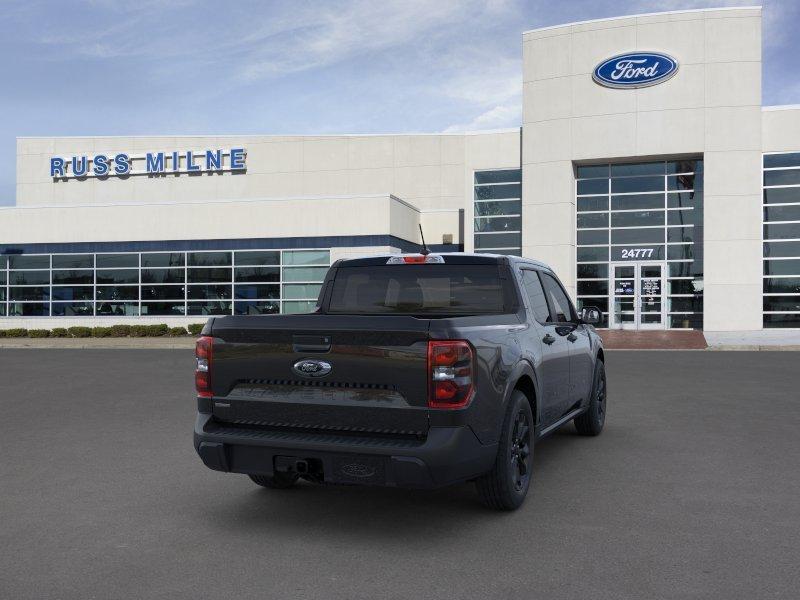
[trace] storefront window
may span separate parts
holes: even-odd
[[[266,250],[120,253],[32,255],[0,255],[0,316],[98,316],[121,317],[150,316],[204,316],[234,314],[268,314],[314,310],[321,285],[330,263],[330,252],[326,249]]]
[[[764,259],[763,274],[763,327],[768,328],[800,328],[800,153],[765,154],[763,158],[764,173],[763,178],[763,253]]]
[[[628,326],[655,324],[670,328],[702,328],[703,264],[703,161],[690,160],[590,165],[581,165],[576,168],[577,288],[578,306],[598,306],[603,312],[603,326],[624,323]],[[636,294],[644,296],[648,289],[651,297],[648,304],[639,299],[640,308],[634,308]],[[647,263],[658,263],[657,276],[648,276]],[[624,278],[627,263],[641,265],[631,269],[631,281]],[[609,319],[609,312],[620,308],[619,319]],[[614,281],[618,282],[619,296],[612,287]]]
[[[474,220],[473,224],[475,252],[521,255],[521,169],[505,169],[489,171],[476,171],[474,175]]]

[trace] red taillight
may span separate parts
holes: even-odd
[[[197,339],[195,353],[196,359],[195,384],[198,396],[205,397],[212,397],[211,382],[211,373],[213,349],[213,338],[209,336],[203,336]]]
[[[474,379],[473,372],[473,351],[468,342],[461,340],[454,341],[428,341],[428,368],[429,384],[428,405],[432,408],[456,409],[465,407],[470,401],[472,396]]]

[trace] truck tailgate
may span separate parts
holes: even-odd
[[[407,316],[358,316],[309,314],[215,318],[212,331],[214,342],[212,386],[214,395],[213,412],[217,420],[245,427],[327,432],[336,431],[357,434],[425,437],[428,428],[427,387],[427,346],[429,321]],[[294,366],[305,359],[328,362],[331,372],[321,377],[313,377]]]

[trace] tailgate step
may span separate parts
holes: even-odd
[[[279,379],[252,379],[244,382],[238,386],[234,390],[239,389],[244,386],[255,385],[273,385],[290,386],[343,388],[362,389],[396,390],[398,386],[391,384],[344,382],[317,380],[301,380]]]
[[[387,448],[412,448],[424,445],[424,440],[407,438],[358,435],[351,435],[336,433],[266,430],[218,423],[212,420],[204,427],[204,432],[213,435],[268,441],[275,441],[288,443],[337,444],[348,446],[380,447]],[[236,443],[233,439],[230,443]]]

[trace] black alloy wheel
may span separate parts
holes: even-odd
[[[528,417],[525,411],[521,410],[517,412],[513,430],[510,457],[511,477],[514,484],[515,491],[519,492],[526,488],[529,482],[531,469],[530,468],[530,443],[531,429]]]
[[[599,435],[603,429],[607,411],[607,391],[605,370],[603,361],[598,359],[595,366],[594,379],[590,402],[585,412],[574,419],[574,423],[577,430],[581,435],[594,436]]]
[[[603,372],[598,382],[597,389],[595,393],[594,401],[597,407],[596,418],[598,424],[601,429],[604,424],[606,409],[606,382],[605,373]]]
[[[533,463],[534,415],[532,403],[521,390],[514,390],[507,406],[493,468],[476,480],[477,491],[484,504],[493,509],[508,511],[517,509],[522,505],[532,483]]]

